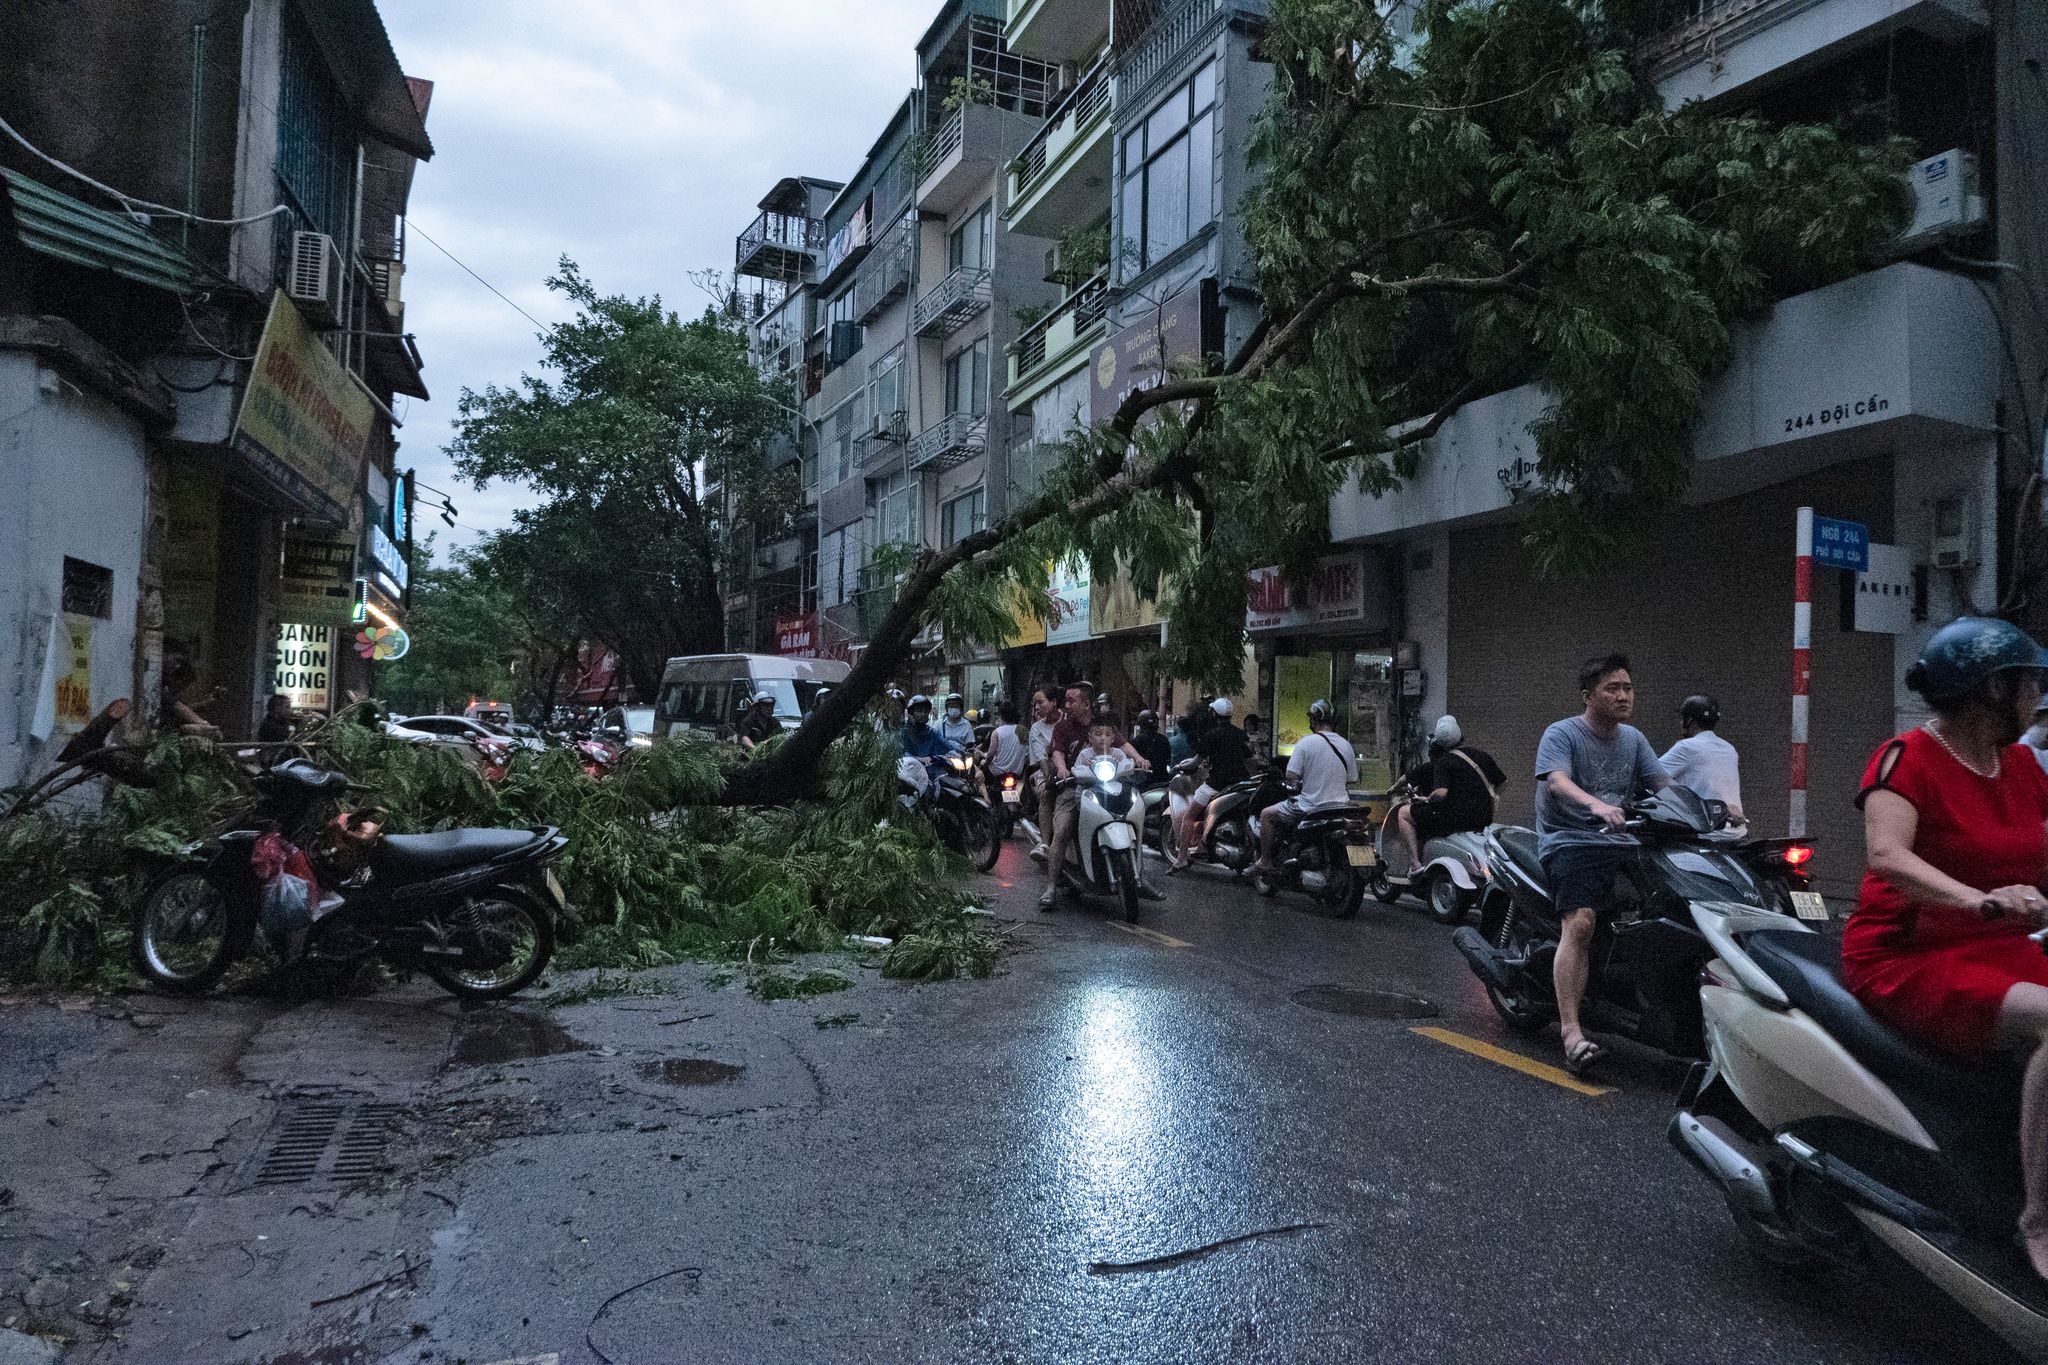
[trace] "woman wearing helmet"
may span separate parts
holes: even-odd
[[[2018,741],[2040,700],[2046,655],[2023,631],[2001,620],[1964,617],[1937,631],[1905,678],[1936,713],[1926,724],[1883,744],[1870,762],[1858,800],[1864,814],[1868,859],[1857,907],[1843,934],[1844,983],[1872,1012],[1921,1042],[1973,1060],[1994,1049],[2030,1050],[2022,1108],[2021,1153],[2027,1195],[2020,1228],[2034,1269],[2048,1279],[2048,1047],[2048,958],[2026,935],[2048,921],[2048,899],[2040,890],[2048,863],[2048,777]]]
[[[954,692],[947,695],[944,701],[944,718],[938,728],[942,737],[955,744],[964,752],[974,747],[975,737],[973,722],[966,717],[963,694]]]

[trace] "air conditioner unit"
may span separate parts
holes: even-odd
[[[902,411],[890,411],[873,413],[871,435],[876,439],[901,442],[907,438],[907,414]]]
[[[318,325],[334,327],[338,322],[338,298],[341,272],[338,251],[334,240],[326,234],[308,231],[295,231],[292,235],[291,255],[286,283],[287,295]]]
[[[1903,252],[1917,251],[1942,240],[1965,233],[1984,222],[1985,209],[1980,190],[1977,156],[1957,148],[1917,162],[1908,172],[1908,182],[1913,194],[1913,216],[1896,242]]]

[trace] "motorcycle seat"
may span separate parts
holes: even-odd
[[[1547,886],[1547,879],[1539,858],[1537,836],[1533,830],[1517,826],[1495,826],[1493,835],[1513,863],[1539,885]]]
[[[388,871],[409,875],[420,875],[489,862],[533,845],[544,836],[527,829],[461,828],[434,833],[414,835],[385,835],[378,845],[378,857]]]
[[[1759,968],[1783,991],[1793,1006],[1807,1013],[1853,1056],[1887,1085],[1928,1097],[1953,1098],[1981,1097],[1992,1080],[1988,1068],[1952,1059],[1914,1043],[1870,1013],[1842,984],[1839,945],[1824,934],[1764,929],[1745,936],[1742,946]]]

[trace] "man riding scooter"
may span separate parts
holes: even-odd
[[[1253,870],[1269,877],[1279,871],[1273,855],[1283,833],[1290,834],[1305,815],[1349,804],[1348,789],[1358,778],[1357,756],[1348,740],[1332,731],[1332,708],[1328,702],[1319,698],[1307,708],[1311,733],[1296,744],[1286,770],[1290,784],[1298,787],[1297,794],[1266,808],[1260,816],[1260,859]]]
[[[1507,776],[1488,752],[1464,743],[1461,727],[1453,716],[1446,715],[1437,720],[1429,748],[1429,760],[1407,776],[1418,796],[1397,811],[1397,825],[1411,868],[1421,866],[1421,845],[1454,833],[1483,831],[1493,820],[1498,793]]]

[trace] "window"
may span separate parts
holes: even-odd
[[[848,600],[859,566],[857,560],[858,545],[849,534],[850,527],[824,533],[819,540],[817,575],[818,598],[821,609],[839,606]]]
[[[856,320],[855,290],[850,286],[828,304],[826,327],[828,369],[844,363],[860,350],[864,342],[864,331]]]
[[[964,413],[976,416],[985,415],[988,407],[988,385],[989,339],[982,337],[947,360],[945,366],[945,400],[947,415]]]
[[[899,473],[873,483],[871,491],[874,510],[874,543],[878,545],[897,543],[918,544],[922,539],[922,526],[919,508],[920,476]]]
[[[1214,159],[1215,64],[1211,62],[1165,99],[1142,124],[1124,136],[1121,152],[1121,233],[1126,274],[1147,268],[1185,243],[1214,218],[1215,170]]]
[[[804,491],[816,491],[820,469],[819,450],[819,436],[817,428],[807,424],[802,429],[799,436],[800,452],[800,485]]]
[[[65,556],[62,563],[62,611],[68,614],[104,619],[112,618],[112,569]]]
[[[901,366],[904,351],[900,344],[870,368],[868,395],[868,410],[878,416],[907,410],[904,400],[904,379]]]
[[[942,504],[940,526],[941,549],[948,548],[985,526],[984,489],[977,487],[970,492],[956,497]]]
[[[835,485],[853,476],[856,468],[855,439],[859,434],[862,415],[861,395],[857,393],[828,417],[824,465],[831,484]]]
[[[947,251],[948,269],[989,269],[992,262],[992,201],[982,206],[949,233]]]

